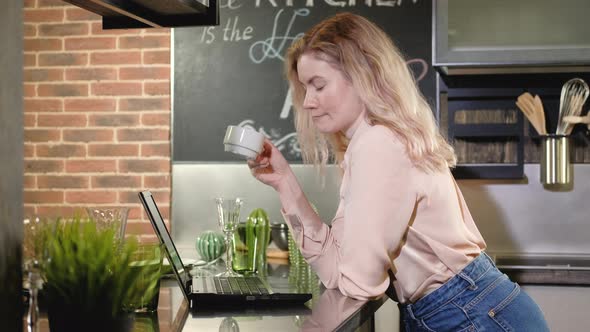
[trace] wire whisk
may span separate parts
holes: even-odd
[[[590,92],[589,88],[585,81],[579,78],[573,78],[564,84],[561,91],[559,115],[556,132],[557,135],[568,135],[571,133],[574,124],[564,121],[564,117],[574,116],[578,116],[582,113],[582,108]]]

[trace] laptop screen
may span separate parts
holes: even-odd
[[[144,191],[139,193],[140,199],[157,234],[160,240],[165,246],[169,261],[176,275],[182,283],[181,287],[184,293],[188,296],[186,289],[188,282],[190,279],[189,273],[185,271],[185,269],[177,250],[166,227],[163,219],[152,195],[150,191]]]

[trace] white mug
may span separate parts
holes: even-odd
[[[252,129],[238,126],[231,126],[230,124],[227,128],[223,142],[225,147],[225,151],[231,152],[249,159],[255,159],[258,154],[262,152],[264,139],[264,135]]]

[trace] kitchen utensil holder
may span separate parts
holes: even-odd
[[[543,185],[566,185],[571,183],[572,167],[570,157],[570,136],[564,135],[549,134],[540,136],[542,145],[542,152],[540,164],[540,171],[541,169],[540,180]]]

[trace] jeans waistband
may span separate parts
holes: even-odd
[[[426,316],[426,315],[452,299],[461,291],[469,287],[474,288],[477,280],[492,268],[495,268],[493,261],[485,252],[483,252],[471,262],[456,275],[451,278],[439,288],[412,304],[399,304],[400,310],[403,310],[413,318],[418,318]]]

